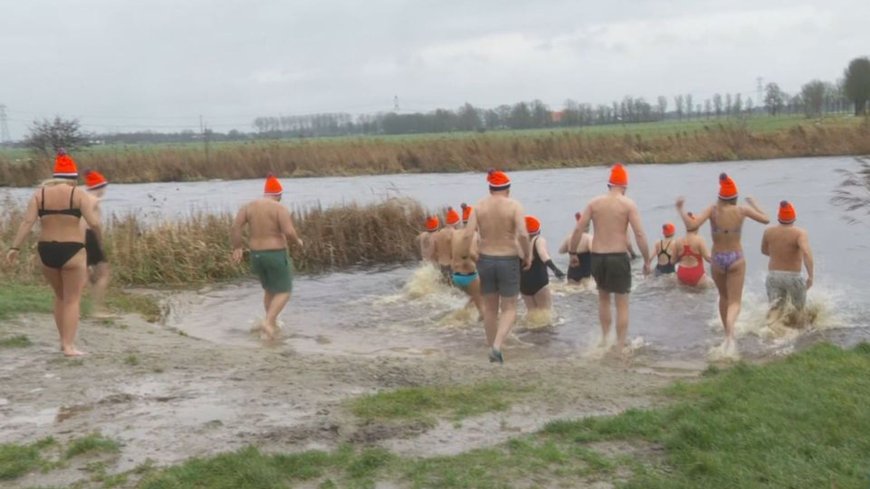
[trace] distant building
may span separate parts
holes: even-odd
[[[551,122],[556,124],[561,123],[562,119],[563,119],[564,113],[563,111],[555,111],[550,113],[551,117]]]

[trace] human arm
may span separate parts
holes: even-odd
[[[476,263],[479,258],[479,236],[475,232],[471,239],[470,249],[469,252],[469,256],[472,261]]]
[[[571,256],[571,266],[579,266],[579,260],[576,255],[576,251],[580,245],[583,235],[589,224],[592,214],[591,209],[591,205],[587,205],[587,206],[582,213],[581,218],[577,223],[570,239],[569,249],[569,253]]]
[[[645,275],[649,275],[651,272],[651,258],[646,235],[641,221],[639,212],[636,205],[632,202],[630,206],[628,217],[631,227],[635,236],[635,241],[644,260],[644,266],[643,271]]]
[[[684,208],[685,201],[685,197],[679,197],[676,202],[676,208],[684,224],[688,230],[692,230],[697,229],[705,223],[709,219],[712,214],[712,206],[707,208],[699,214],[691,216],[689,214]]]
[[[98,243],[102,243],[102,231],[100,215],[98,206],[99,202],[97,198],[83,193],[79,202],[79,208],[81,209],[82,217],[90,230],[94,233]]]
[[[565,254],[569,253],[569,249],[571,238],[571,236],[568,236],[562,243],[559,248],[558,251],[559,254]]]
[[[706,262],[711,263],[712,261],[711,253],[706,244],[706,241],[702,240],[701,239],[700,246],[700,250],[703,258]]]
[[[523,254],[523,270],[527,270],[531,269],[532,255],[531,243],[525,222],[523,209],[521,205],[517,203],[516,205],[514,218],[515,220],[515,227],[517,234],[517,239],[520,249]]]
[[[36,196],[34,196],[30,201],[25,211],[24,218],[12,242],[6,257],[8,262],[12,262],[18,258],[19,248],[31,231],[38,217]]]
[[[747,206],[740,206],[743,210],[744,215],[762,224],[769,224],[770,220],[768,215],[760,208],[752,197],[747,197],[746,200]]]
[[[541,259],[550,270],[552,270],[555,276],[560,279],[564,278],[565,274],[556,266],[548,252],[546,241],[543,237],[539,237],[536,241],[535,245],[537,249],[538,254]]]
[[[798,245],[802,253],[804,263],[807,273],[806,288],[809,289],[812,287],[814,279],[814,260],[812,250],[809,243],[807,232],[802,232],[798,241]]]
[[[769,256],[769,235],[768,230],[765,230],[765,231],[762,238],[761,245],[761,253],[765,256]]]
[[[247,222],[247,208],[243,207],[237,214],[231,228],[231,245],[233,249],[232,256],[232,260],[237,263],[241,262],[243,256],[242,243],[242,230]]]
[[[293,223],[292,218],[288,209],[282,206],[280,210],[279,221],[282,233],[284,234],[289,242],[295,242],[298,246],[302,247],[304,244],[302,240],[298,235]]]

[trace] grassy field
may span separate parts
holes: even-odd
[[[495,131],[484,133],[462,133],[270,140],[212,143],[207,154],[202,143],[96,146],[73,154],[81,167],[99,169],[115,182],[139,182],[258,178],[270,172],[283,177],[470,171],[498,167],[507,170],[591,165],[621,161],[629,163],[662,163],[870,153],[870,126],[858,118],[837,116],[814,120],[801,117],[756,117],[745,119],[716,119],[515,131]],[[0,153],[0,183],[13,186],[29,186],[50,175],[51,161],[30,161],[25,151],[9,150]]]
[[[111,476],[111,481],[124,480],[124,486],[145,489],[240,489],[287,488],[296,486],[370,488],[380,481],[415,488],[450,488],[573,487],[598,481],[615,482],[620,488],[722,488],[863,489],[870,486],[870,425],[870,345],[864,343],[848,351],[824,343],[787,358],[760,366],[740,364],[727,370],[710,369],[700,382],[676,384],[667,391],[673,402],[663,408],[627,411],[620,415],[553,422],[538,433],[515,438],[503,444],[451,456],[415,458],[369,446],[345,445],[334,451],[312,451],[289,454],[266,454],[253,447],[206,458],[194,458],[174,467],[160,468],[147,467]],[[52,464],[52,457],[80,456],[80,448],[116,451],[117,445],[98,436],[96,441],[79,441],[63,447],[41,441],[31,445],[0,445],[0,476],[10,479]],[[409,412],[420,408],[420,397],[438,406],[494,394],[491,384],[440,389],[417,386],[368,398],[363,405],[374,399],[394,413]],[[435,409],[428,412],[451,418],[450,410]],[[495,398],[511,396],[495,393]]]

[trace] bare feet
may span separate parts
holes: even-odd
[[[99,309],[101,310],[94,311],[91,315],[92,318],[99,319],[111,319],[117,317],[115,314],[105,309]]]
[[[65,348],[62,349],[64,356],[69,357],[79,357],[87,355],[87,353],[78,350],[73,346]]]
[[[276,335],[276,326],[265,321],[262,324],[261,334],[260,336],[262,340],[270,341],[274,340]]]

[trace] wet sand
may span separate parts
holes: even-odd
[[[121,454],[104,459],[109,474],[129,470],[150,459],[162,466],[193,457],[227,451],[252,444],[273,452],[333,448],[342,443],[377,445],[407,454],[421,456],[461,452],[471,448],[495,444],[522,433],[534,431],[550,420],[609,414],[663,402],[657,393],[676,377],[695,377],[701,364],[646,365],[604,365],[577,355],[548,358],[512,358],[509,349],[505,366],[489,365],[484,346],[455,354],[438,353],[422,356],[316,354],[252,343],[237,345],[219,344],[182,334],[173,327],[151,324],[131,315],[112,322],[85,320],[80,331],[80,347],[91,354],[80,361],[63,358],[56,350],[56,332],[48,315],[26,315],[0,324],[3,335],[25,334],[34,342],[31,347],[4,350],[0,373],[0,438],[5,442],[29,442],[52,435],[61,443],[97,431],[122,443]],[[494,379],[541,386],[536,395],[517,403],[509,411],[466,419],[459,425],[442,422],[431,428],[418,425],[362,423],[343,407],[343,401],[380,390],[419,385],[472,383]],[[67,468],[25,476],[3,487],[65,485],[89,477],[81,468],[92,459],[72,460]]]

